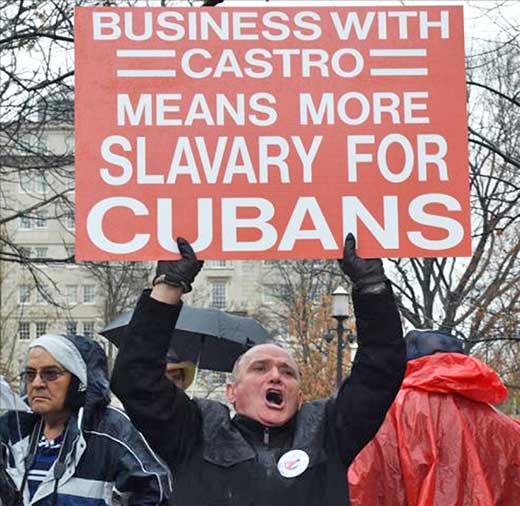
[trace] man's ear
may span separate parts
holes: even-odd
[[[300,389],[298,393],[298,409],[300,409],[304,401],[304,398],[302,390]]]
[[[229,402],[233,405],[234,405],[236,399],[235,390],[235,385],[231,383],[227,383],[226,386],[226,396]]]

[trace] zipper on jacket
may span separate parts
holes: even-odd
[[[263,441],[265,446],[269,446],[269,442],[270,436],[269,429],[268,427],[264,427],[264,432]]]

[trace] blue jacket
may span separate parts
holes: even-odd
[[[88,375],[85,403],[69,420],[63,451],[65,455],[65,471],[58,481],[56,506],[102,506],[110,504],[114,488],[124,494],[129,494],[129,504],[143,506],[159,505],[169,498],[171,491],[171,482],[168,470],[150,448],[144,438],[134,427],[124,412],[108,405],[110,398],[106,357],[101,347],[92,340],[79,336],[66,336],[76,346],[87,366]],[[20,489],[25,471],[24,459],[30,453],[31,435],[34,440],[42,420],[38,415],[11,411],[0,418],[0,438],[2,449],[7,455],[7,472]],[[24,491],[24,505],[52,506],[56,481],[53,472],[56,461],[31,501],[27,485]]]

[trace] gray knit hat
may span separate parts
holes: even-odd
[[[62,335],[54,334],[44,334],[30,343],[28,351],[36,347],[41,347],[54,357],[65,369],[76,376],[85,387],[87,386],[87,366],[79,351],[72,342]]]

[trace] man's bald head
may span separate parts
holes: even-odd
[[[267,343],[254,346],[238,357],[234,364],[231,375],[231,380],[235,382],[240,369],[245,366],[256,357],[259,353],[273,351],[277,354],[281,352],[285,354],[288,362],[293,366],[297,373],[298,381],[300,377],[300,373],[298,365],[291,353],[281,346],[273,343]]]

